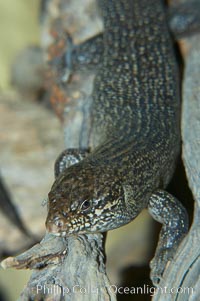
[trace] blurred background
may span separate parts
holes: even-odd
[[[29,60],[29,55],[26,49],[30,47],[37,50],[40,43],[40,33],[39,14],[40,0],[19,0],[15,1],[11,0],[0,0],[0,35],[1,39],[0,48],[0,175],[4,187],[9,194],[18,213],[23,220],[26,227],[31,229],[32,232],[39,237],[44,233],[44,224],[46,209],[42,207],[42,201],[46,198],[48,191],[53,179],[53,163],[57,154],[63,146],[59,122],[52,112],[37,103],[37,99],[32,92],[23,90],[23,84],[29,76],[28,72],[30,67],[23,66],[23,57],[28,56],[25,60]],[[0,249],[1,259],[9,255],[13,255],[24,249],[33,241],[25,235],[11,223],[12,216],[8,217],[9,206],[0,212]],[[22,290],[30,275],[30,271],[0,270],[0,301],[11,301],[16,300]],[[48,127],[51,120],[52,129],[53,133],[49,133]],[[33,204],[38,208],[33,215],[31,213],[33,210]],[[17,72],[15,66],[19,62],[18,66],[19,74]],[[23,92],[18,91],[21,84]],[[2,190],[0,196],[2,203]],[[55,140],[58,146],[56,149]]]
[[[7,116],[3,116],[2,108],[5,104],[3,99],[3,94],[5,94],[12,89],[11,82],[11,67],[19,51],[31,44],[39,45],[38,44],[40,40],[38,17],[39,0],[20,0],[16,1],[8,0],[6,1],[0,0],[0,35],[1,39],[0,48],[0,89],[1,93],[0,100],[0,140],[0,162],[2,163],[3,158],[2,157],[3,145],[2,137],[5,133],[3,130],[3,118],[10,118]],[[10,301],[16,299],[28,279],[31,272],[7,270],[5,271],[1,269],[0,272],[0,300],[6,300]],[[11,228],[7,232],[6,225],[3,229],[7,236],[10,235]],[[1,237],[0,239],[0,247],[3,243]],[[1,173],[3,172],[1,167]],[[2,218],[1,220],[1,226],[2,224]]]
[[[40,0],[19,0],[14,2],[11,0],[4,1],[2,0],[0,2],[0,11],[1,25],[0,34],[1,38],[0,57],[1,72],[0,75],[0,84],[1,90],[10,89],[10,74],[11,66],[15,58],[19,51],[32,44],[39,45],[40,41],[40,32],[38,18]]]

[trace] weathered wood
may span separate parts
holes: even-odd
[[[163,280],[160,284],[162,288],[167,287],[168,293],[164,294],[160,289],[153,299],[155,301],[174,301],[199,300],[200,296],[200,280],[199,276],[200,266],[200,250],[199,246],[200,236],[200,118],[200,61],[200,35],[191,38],[187,41],[189,46],[187,55],[185,57],[185,68],[183,86],[183,98],[182,121],[183,159],[187,175],[189,185],[192,191],[194,197],[195,203],[194,218],[192,226],[188,234],[180,246],[173,261],[169,265],[164,274]],[[174,294],[169,292],[173,288]],[[179,292],[176,290],[180,287]]]
[[[111,285],[106,275],[104,262],[103,245],[103,238],[102,234],[74,236],[66,238],[57,237],[47,234],[43,240],[32,248],[24,253],[14,258],[8,258],[1,263],[4,268],[13,267],[18,269],[23,268],[30,268],[34,269],[31,277],[26,287],[18,300],[20,301],[37,300],[53,300],[74,301],[80,300],[81,301],[115,301],[116,298]]]

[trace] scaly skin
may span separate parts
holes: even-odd
[[[65,151],[57,163],[61,164],[60,173],[56,179],[49,194],[49,210],[46,224],[48,231],[58,235],[78,234],[92,232],[102,232],[119,227],[131,221],[140,213],[143,208],[148,207],[152,216],[163,224],[160,240],[152,266],[152,272],[151,276],[154,283],[158,283],[167,262],[172,256],[173,250],[178,244],[187,230],[187,215],[184,209],[176,199],[159,188],[165,188],[173,173],[180,146],[179,112],[180,112],[178,76],[172,41],[167,26],[162,1],[154,0],[98,0],[101,9],[104,23],[103,46],[103,53],[99,61],[92,94],[93,103],[91,109],[92,126],[89,146],[91,150],[89,154],[85,150],[79,157],[79,150]],[[63,162],[67,163],[67,168],[63,167]],[[73,156],[76,160],[71,160]]]

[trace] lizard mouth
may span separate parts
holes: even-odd
[[[49,220],[46,222],[46,226],[47,232],[60,237],[64,237],[80,233],[80,234],[85,233],[85,231],[81,231],[81,227],[74,224],[74,225],[69,223],[68,225],[66,222],[67,221],[59,217],[55,217],[53,220]]]
[[[52,234],[58,237],[64,237],[68,236],[67,232],[66,231],[63,231],[55,233],[51,232]]]

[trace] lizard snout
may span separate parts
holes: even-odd
[[[63,230],[67,232],[67,228],[68,228],[65,222],[63,217],[61,216],[55,216],[53,220],[49,220],[47,219],[46,223],[46,227],[47,231],[53,234],[59,233],[63,231]]]

